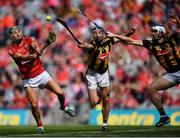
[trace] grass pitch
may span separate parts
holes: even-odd
[[[68,125],[52,126],[47,125],[49,126],[44,126],[45,133],[43,134],[36,134],[36,126],[0,126],[0,138],[1,136],[10,137],[176,137],[180,136],[180,126],[175,127],[169,126],[165,126],[161,128],[158,128],[154,126],[146,126],[148,127],[140,126],[109,126],[108,131],[106,132],[102,132],[101,130],[101,126],[78,125],[77,126],[73,125],[72,126]]]

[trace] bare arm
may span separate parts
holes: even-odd
[[[11,51],[9,51],[9,55],[14,59],[20,61],[24,61],[33,60],[37,58],[38,56],[38,55],[34,53],[35,54],[22,55],[19,53],[15,53],[15,54]]]
[[[86,42],[82,43],[77,46],[80,48],[91,49],[95,47],[93,45]]]
[[[31,46],[37,55],[40,55],[38,56],[42,55],[43,50],[42,49],[38,43],[33,37],[32,39]]]
[[[129,29],[128,32],[121,34],[121,36],[125,36],[128,37],[134,34],[135,33],[135,29],[133,27]],[[120,42],[122,42],[122,40],[120,40],[117,36],[113,36],[116,34],[114,34],[110,32],[109,33],[109,34],[113,34],[111,37],[113,37],[114,41],[114,44]]]
[[[130,28],[128,32],[124,34],[121,35],[128,37],[134,34],[135,33],[135,29],[133,28],[134,27]]]
[[[136,40],[129,37],[128,37],[121,35],[117,35],[113,33],[109,32],[108,31],[108,35],[112,37],[115,37],[123,42],[130,44],[139,46],[143,46],[143,44],[142,40]]]

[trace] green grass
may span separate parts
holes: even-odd
[[[44,135],[36,134],[36,126],[0,126],[0,136],[21,137],[132,137],[130,136],[137,137],[175,137],[180,136],[180,126],[175,127],[169,126],[165,126],[161,128],[157,128],[153,126],[143,127],[145,126],[109,126],[109,130],[106,132],[102,132],[100,126],[79,125],[75,126],[76,125],[69,126],[71,125],[61,125],[57,126],[44,126],[45,131]]]

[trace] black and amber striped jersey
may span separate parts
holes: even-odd
[[[113,37],[105,37],[102,42],[96,43],[98,42],[93,41],[89,44],[91,44],[95,47],[94,48],[89,50],[88,53],[88,69],[90,69],[94,71],[97,71],[99,73],[103,73],[107,71],[109,67],[109,54],[111,47],[115,42]]]
[[[168,72],[175,72],[180,70],[180,33],[176,33],[178,32],[174,33],[171,36],[167,37],[165,41],[161,43],[156,42],[158,41],[153,40],[149,41],[150,40],[143,40],[143,46],[149,49],[149,50],[155,57],[162,67]]]

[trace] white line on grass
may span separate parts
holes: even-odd
[[[104,133],[104,132],[100,130],[99,131],[95,130],[97,131],[82,131],[76,132],[78,131],[74,132],[70,131],[66,133],[62,132],[64,133],[60,132],[62,133],[46,133],[46,132],[43,134],[31,134],[15,135],[6,135],[9,136],[49,136],[47,135],[56,136],[64,136],[76,133],[77,134],[88,134],[86,133],[93,134],[100,134]],[[118,130],[110,130],[109,133],[113,133],[116,132],[114,133],[118,132],[116,133],[121,132],[121,133],[134,132],[140,132],[153,131],[158,129],[159,128],[155,129],[156,128],[152,129],[153,128],[149,129],[133,129],[125,130],[127,129],[120,130],[116,129]],[[176,129],[159,129],[159,131],[167,131],[174,130]],[[108,132],[107,133],[108,135]]]

